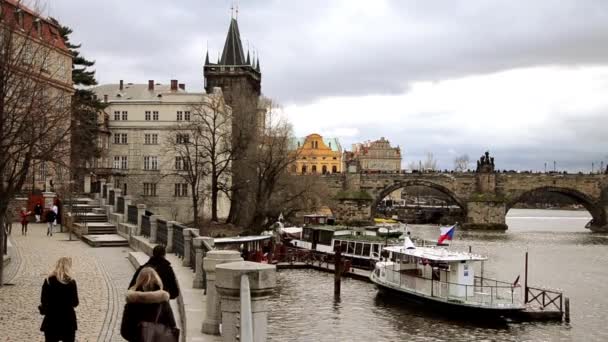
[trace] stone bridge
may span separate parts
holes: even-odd
[[[608,231],[608,174],[562,174],[505,173],[495,172],[493,166],[471,173],[347,173],[323,176],[323,179],[334,194],[337,201],[332,205],[337,220],[368,220],[374,217],[376,206],[382,199],[395,190],[411,186],[426,186],[437,190],[445,194],[461,207],[467,216],[462,228],[506,230],[505,217],[510,208],[533,192],[543,191],[562,194],[574,200],[585,207],[593,218],[591,231]]]

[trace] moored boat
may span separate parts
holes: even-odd
[[[376,263],[370,278],[380,289],[405,296],[416,301],[421,301],[431,303],[453,311],[469,311],[482,314],[490,313],[501,315],[505,315],[521,311],[525,308],[522,298],[522,287],[516,284],[480,277],[475,274],[475,265],[486,260],[486,257],[471,253],[455,251],[440,247],[417,247],[406,237],[404,244],[399,246],[390,246],[383,248],[383,254],[387,259]]]

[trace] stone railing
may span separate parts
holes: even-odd
[[[124,214],[125,200],[123,196],[121,196],[117,198],[117,208],[116,212],[122,214]]]
[[[137,205],[128,205],[127,214],[127,222],[130,224],[138,225],[138,210]]]
[[[115,203],[115,194],[114,190],[110,190],[109,193],[108,198],[109,196],[108,200],[108,204],[110,205],[114,205]]]
[[[172,241],[173,245],[173,253],[179,257],[184,258],[185,249],[184,242],[184,229],[188,229],[185,226],[178,223],[174,223],[173,226],[173,237]]]
[[[151,225],[150,216],[144,215],[142,215],[141,218],[141,235],[149,238],[151,235]]]
[[[159,218],[157,221],[156,241],[154,241],[155,243],[167,246],[168,244],[168,228],[167,221]]]

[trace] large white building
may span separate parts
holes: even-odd
[[[178,80],[171,80],[169,85],[158,84],[151,80],[146,84],[125,83],[121,80],[119,84],[101,85],[93,89],[99,99],[108,104],[105,110],[109,117],[108,126],[110,134],[105,157],[97,161],[97,177],[105,179],[131,197],[138,203],[145,203],[150,211],[170,219],[186,222],[192,222],[192,191],[188,183],[184,178],[182,159],[173,148],[176,140],[187,140],[190,133],[180,130],[194,119],[193,109],[200,108],[202,104],[224,99],[220,88],[215,88],[213,94],[186,92],[184,84],[178,84]],[[229,200],[221,193],[218,205],[218,214],[220,218],[228,216]],[[210,207],[210,200],[201,195],[201,207],[204,217],[209,217]],[[230,107],[225,107],[228,112]]]

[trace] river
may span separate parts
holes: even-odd
[[[470,244],[474,252],[490,257],[484,268],[486,276],[513,282],[519,274],[523,284],[524,252],[529,251],[529,284],[561,289],[571,301],[571,323],[494,321],[490,322],[471,321],[464,317],[447,316],[401,299],[380,295],[372,284],[360,280],[343,279],[341,301],[335,301],[333,295],[333,275],[313,270],[281,270],[278,274],[278,289],[270,304],[268,341],[608,341],[608,323],[605,316],[608,312],[608,234],[591,234],[584,226],[591,218],[586,211],[511,209],[507,217],[508,231],[492,233],[457,231],[453,248],[466,249]],[[412,235],[432,239],[438,236],[438,227],[422,226],[411,226]]]

